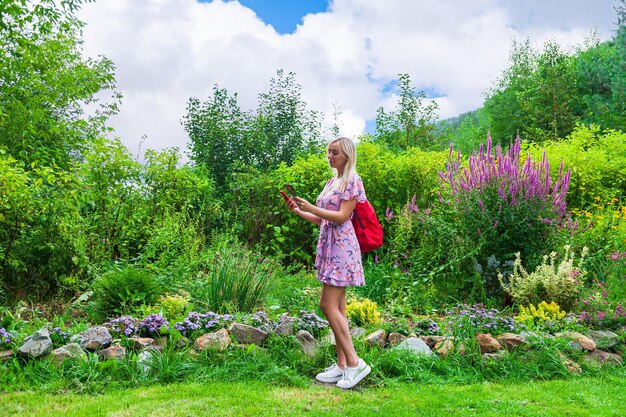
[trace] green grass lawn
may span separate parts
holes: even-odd
[[[0,414],[8,416],[234,416],[291,416],[296,415],[319,416],[449,416],[626,416],[626,380],[620,375],[606,375],[599,377],[574,377],[564,380],[515,383],[491,383],[460,385],[423,385],[411,383],[395,383],[391,386],[367,388],[345,392],[334,387],[311,385],[303,388],[283,387],[268,383],[243,382],[199,384],[185,383],[107,392],[97,395],[61,394],[56,395],[36,392],[5,393],[0,398]]]

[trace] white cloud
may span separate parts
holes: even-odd
[[[186,147],[187,136],[180,123],[189,97],[208,98],[214,83],[238,95],[241,108],[256,108],[258,94],[268,90],[270,77],[275,77],[277,68],[295,72],[305,101],[314,109],[325,111],[328,122],[332,121],[331,102],[343,108],[342,133],[355,136],[363,131],[367,120],[374,119],[377,107],[394,105],[395,99],[382,92],[385,85],[400,73],[408,73],[416,88],[438,91],[439,114],[443,119],[481,106],[483,94],[506,66],[512,38],[520,40],[530,36],[539,46],[549,38],[567,46],[579,45],[595,26],[604,40],[611,35],[612,0],[556,0],[547,1],[481,0],[470,1],[334,0],[328,12],[307,15],[294,34],[281,35],[258,18],[255,13],[235,1],[202,3],[192,0],[102,0],[84,5],[79,17],[87,23],[84,33],[86,55],[93,56],[103,54],[115,62],[119,90],[124,94],[120,113],[109,122],[132,152],[136,152],[142,135],[148,135],[143,148]]]

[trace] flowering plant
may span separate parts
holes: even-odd
[[[169,321],[160,314],[152,314],[142,320],[139,324],[139,333],[148,336],[153,336],[160,335],[167,332],[170,327]]]
[[[279,324],[268,318],[265,312],[259,311],[253,314],[248,315],[243,318],[243,322],[257,328],[267,332],[273,332]]]
[[[420,336],[421,335],[437,335],[441,333],[441,328],[439,324],[434,320],[430,318],[425,318],[418,320],[415,324],[414,331],[416,335]]]
[[[515,330],[515,325],[513,317],[504,317],[497,309],[487,309],[483,304],[465,305],[459,304],[445,313],[449,318],[449,323],[451,327],[464,333],[468,332],[473,333],[488,332],[494,334]]]
[[[329,325],[328,321],[319,317],[314,313],[301,310],[300,313],[297,324],[299,330],[305,330],[312,334],[314,337],[318,337]]]
[[[126,337],[130,337],[136,335],[139,330],[139,320],[131,316],[125,315],[127,316],[121,316],[104,323],[104,326],[112,333],[118,335],[122,335]]]
[[[489,135],[485,146],[481,145],[478,151],[471,154],[466,167],[462,167],[460,154],[453,160],[450,147],[450,161],[446,171],[438,173],[443,192],[438,195],[442,210],[449,220],[457,224],[459,235],[472,242],[477,249],[475,257],[479,264],[486,265],[488,257],[493,256],[501,262],[511,261],[517,251],[531,264],[537,261],[533,258],[542,249],[566,216],[566,197],[570,179],[570,171],[564,172],[562,163],[555,180],[550,177],[550,165],[545,153],[539,162],[528,156],[522,164],[521,151],[521,141],[518,136],[506,153],[498,144],[494,149]],[[495,275],[482,275],[489,296],[500,291]]]
[[[579,312],[577,317],[579,323],[594,328],[616,328],[622,325],[626,324],[626,309],[623,303],[610,302],[610,292],[602,282],[595,281],[593,286],[588,290],[587,295],[579,300],[578,306]]]
[[[234,316],[229,314],[220,315],[213,312],[202,313],[194,312],[190,312],[182,322],[176,322],[173,327],[180,332],[183,336],[198,335],[219,330],[226,327],[234,320]]]
[[[5,328],[0,327],[0,348],[5,348],[9,346],[13,340],[13,338],[9,332],[5,330]]]

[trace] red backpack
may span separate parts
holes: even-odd
[[[352,220],[357,239],[359,243],[362,254],[363,253],[379,248],[383,243],[383,232],[382,227],[371,204],[367,200],[363,202],[357,202]]]

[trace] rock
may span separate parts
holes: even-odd
[[[231,342],[227,329],[222,329],[216,332],[205,334],[197,338],[194,345],[197,350],[208,350],[212,349],[220,352],[227,349]]]
[[[597,349],[610,349],[616,346],[620,341],[620,337],[616,333],[609,331],[602,331],[592,330],[588,332],[587,336],[595,342]]]
[[[113,340],[111,335],[105,327],[100,326],[88,329],[72,337],[70,341],[79,343],[82,348],[89,351],[95,351],[109,347]]]
[[[528,344],[521,335],[510,333],[503,333],[496,338],[500,345],[506,349],[510,351],[521,345]]]
[[[410,337],[405,340],[399,343],[394,349],[400,349],[407,350],[418,355],[434,355],[434,354],[428,345],[422,340],[416,337]]]
[[[596,345],[593,340],[585,336],[580,333],[575,332],[571,332],[567,331],[569,332],[558,333],[554,336],[560,337],[567,338],[580,344],[583,349],[588,351],[592,351],[596,349]]]
[[[296,318],[290,317],[286,317],[278,326],[274,331],[274,334],[278,336],[290,336],[294,334],[294,326],[296,322]]]
[[[387,343],[392,346],[394,346],[406,339],[407,337],[401,334],[396,332],[391,332],[393,333],[390,333],[387,339]]]
[[[475,337],[479,345],[480,352],[484,354],[485,353],[491,353],[496,352],[502,349],[502,347],[498,341],[489,333],[485,334],[476,334]]]
[[[125,357],[126,353],[126,349],[122,346],[118,344],[116,344],[102,350],[98,351],[98,355],[100,359],[104,361],[109,360],[121,360]]]
[[[386,336],[387,336],[385,331],[381,329],[378,330],[370,334],[365,337],[365,343],[370,345],[373,346],[377,346],[381,348],[385,347],[386,340]]]
[[[448,356],[450,353],[454,352],[454,345],[452,337],[442,340],[438,341],[435,345],[434,347],[434,351],[442,357],[444,358]]]
[[[355,327],[350,329],[350,333],[352,337],[352,338],[356,339],[365,334],[366,333],[366,329],[359,327]]]
[[[303,351],[307,356],[314,357],[318,346],[318,343],[314,337],[308,332],[304,330],[297,331],[296,338],[300,342]]]
[[[596,349],[587,353],[587,359],[602,365],[608,364],[613,365],[623,365],[623,360],[621,356],[614,353],[607,352],[599,349]]]
[[[137,364],[140,370],[144,373],[148,373],[151,369],[151,363],[153,355],[158,354],[158,352],[154,349],[145,349],[138,354],[137,359]]]
[[[434,348],[437,343],[442,341],[446,339],[447,337],[445,336],[427,335],[423,335],[418,337],[424,342],[432,349]]]
[[[571,360],[562,354],[559,354],[560,360],[561,358],[561,363],[567,368],[570,373],[575,374],[579,374],[583,371],[582,370],[581,366],[577,363]]]
[[[0,351],[0,363],[2,363],[10,359],[13,355],[13,351],[11,350],[3,350],[5,351]]]
[[[247,344],[255,344],[261,346],[264,341],[268,336],[268,333],[264,331],[254,327],[243,324],[237,323],[232,323],[227,332],[239,342]]]
[[[130,340],[132,349],[136,351],[140,351],[144,350],[148,348],[156,348],[156,344],[154,338],[143,337],[139,337],[135,336],[128,339]]]
[[[26,338],[22,346],[18,349],[18,353],[25,356],[29,356],[35,358],[48,354],[52,350],[53,344],[48,330],[44,328],[37,331],[30,336]]]
[[[53,350],[50,354],[50,358],[52,362],[58,366],[62,365],[67,359],[78,359],[87,360],[87,355],[80,346],[79,344],[75,343],[71,343],[58,348]]]

